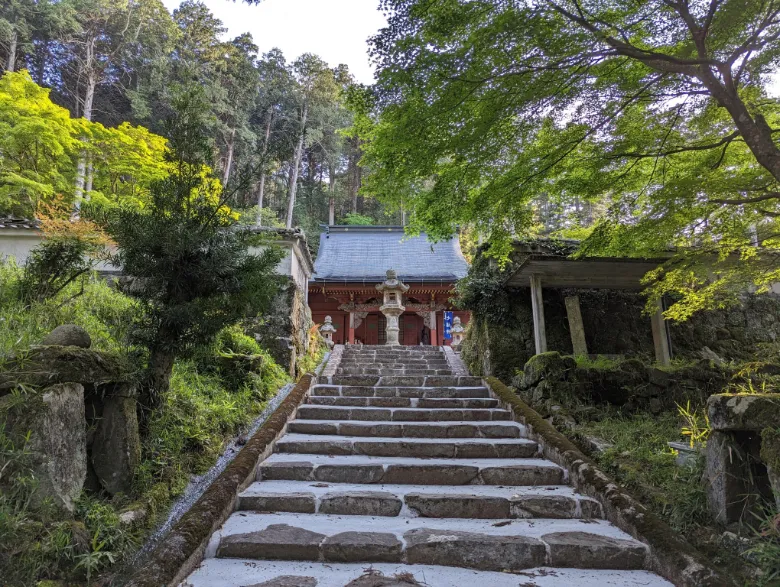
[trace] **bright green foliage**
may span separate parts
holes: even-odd
[[[84,128],[81,122],[72,120],[67,110],[53,103],[49,97],[49,90],[37,86],[26,72],[5,74],[0,80],[0,212],[8,212],[20,215],[27,215],[36,208],[39,201],[52,199],[54,195],[69,190],[73,169],[72,156],[76,146],[76,134]]]
[[[94,173],[93,191],[89,195],[95,205],[111,206],[120,205],[143,206],[148,200],[150,183],[167,176],[168,166],[165,160],[166,140],[142,127],[124,123],[115,128],[107,128],[100,124],[71,118],[69,112],[51,101],[50,91],[37,85],[25,70],[17,73],[6,73],[0,80],[0,213],[31,217],[41,203],[50,203],[60,195],[64,204],[72,203],[74,196],[73,183],[76,171],[75,158],[83,145],[77,138],[86,137],[87,150],[92,154]]]
[[[510,239],[533,231],[538,219],[533,207],[541,200],[556,207],[563,233],[587,236],[583,254],[657,257],[672,247],[696,248],[697,255],[681,254],[664,268],[662,281],[649,289],[652,298],[671,292],[683,296],[667,315],[682,320],[699,309],[727,304],[750,282],[762,287],[780,277],[774,257],[757,255],[756,242],[768,252],[780,249],[780,150],[772,137],[780,123],[779,101],[766,95],[767,76],[780,62],[778,7],[775,3],[746,2],[583,1],[385,0],[391,23],[372,42],[381,69],[376,93],[381,115],[364,135],[368,141],[364,163],[372,170],[365,190],[412,211],[412,229],[424,229],[439,239],[454,233],[459,225],[474,225],[489,238],[494,256],[507,258]],[[595,232],[583,235],[566,218],[584,203],[604,211]]]
[[[371,217],[355,213],[349,213],[341,220],[341,224],[346,225],[373,225],[375,220]]]

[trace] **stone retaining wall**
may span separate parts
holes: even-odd
[[[528,437],[540,444],[545,457],[566,469],[570,481],[577,491],[596,499],[601,503],[608,520],[651,548],[650,569],[680,587],[723,587],[736,585],[728,578],[722,576],[709,567],[704,557],[679,534],[658,518],[601,470],[572,443],[513,393],[511,389],[494,377],[488,377],[486,383],[506,407],[511,410],[515,420],[528,428]]]

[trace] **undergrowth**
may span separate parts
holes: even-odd
[[[193,359],[175,364],[170,390],[160,407],[149,419],[142,440],[142,461],[137,471],[132,496],[83,493],[72,516],[62,516],[48,503],[33,499],[37,486],[30,460],[29,437],[7,434],[2,425],[5,419],[0,411],[0,585],[10,587],[36,585],[37,581],[56,580],[74,584],[93,583],[97,577],[106,577],[142,543],[154,525],[164,517],[172,500],[184,490],[192,475],[202,474],[211,467],[222,452],[227,441],[242,431],[264,408],[268,401],[289,378],[253,338],[246,336],[237,324],[222,331],[212,345],[200,350]],[[94,274],[82,285],[73,284],[48,301],[23,303],[17,291],[22,271],[10,262],[0,262],[0,357],[40,342],[56,325],[74,323],[88,330],[96,350],[114,351],[142,363],[146,353],[127,344],[127,335],[137,317],[137,303]],[[21,387],[2,399],[5,409],[25,403],[24,393],[30,391]],[[119,516],[128,509],[143,510],[147,515],[142,522],[123,523]]]

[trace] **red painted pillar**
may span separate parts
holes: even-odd
[[[439,346],[437,322],[436,312],[431,310],[430,315],[430,322],[431,326],[430,333],[430,344],[433,346]]]

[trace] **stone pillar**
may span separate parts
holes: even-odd
[[[565,303],[573,349],[574,356],[587,356],[588,352],[585,336],[583,320],[582,321],[580,302],[579,296],[566,296]]]
[[[670,350],[667,323],[663,316],[663,308],[661,300],[659,300],[656,312],[651,319],[652,332],[655,351],[655,356],[656,360],[659,364],[667,366],[671,364],[671,354]]]
[[[533,274],[530,278],[532,309],[534,328],[535,350],[536,354],[547,353],[547,346],[542,291],[541,276]]]
[[[734,522],[738,522],[749,509],[750,496],[756,493],[749,480],[751,476],[748,458],[743,445],[736,440],[733,433],[714,430],[708,437],[706,449],[706,473],[709,512],[717,522],[725,525]]]
[[[386,281],[376,286],[377,290],[383,293],[384,299],[384,304],[379,308],[386,318],[386,345],[391,346],[400,346],[398,318],[406,310],[402,303],[402,295],[408,291],[409,286],[398,280],[395,270],[390,269],[386,272],[387,277]]]

